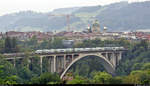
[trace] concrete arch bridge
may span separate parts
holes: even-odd
[[[76,48],[77,51],[73,50],[73,49],[68,52],[67,49],[63,49],[63,52],[60,48],[58,53],[58,51],[58,49],[49,50],[49,53],[48,50],[37,50],[36,52],[32,52],[31,55],[36,55],[40,56],[40,60],[39,65],[41,69],[41,73],[42,72],[43,64],[43,59],[46,58],[49,63],[48,69],[50,70],[48,71],[53,73],[56,72],[60,74],[60,78],[62,79],[73,64],[79,61],[79,60],[88,56],[95,56],[100,58],[102,64],[107,71],[109,73],[113,75],[114,73],[115,75],[116,66],[119,65],[119,61],[120,61],[122,57],[122,53],[127,50],[126,49],[122,47],[118,47],[110,48],[109,47],[105,48],[104,47],[101,49],[91,49],[89,48],[88,50],[82,49],[80,51],[80,48]],[[14,61],[14,67],[15,65],[15,59],[21,59],[25,58],[25,53],[10,53],[8,54],[4,54],[4,55],[9,58],[5,58],[8,60]],[[30,61],[31,62],[33,62],[31,58]],[[53,52],[56,51],[57,51],[57,52]]]

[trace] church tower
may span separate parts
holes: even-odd
[[[95,20],[92,26],[92,33],[94,33],[99,34],[100,32],[100,25],[98,20]]]

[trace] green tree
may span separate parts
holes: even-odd
[[[15,85],[13,84],[18,84],[17,81],[19,78],[15,75],[11,75],[13,76],[6,77],[4,80],[4,84]]]
[[[11,40],[10,37],[6,37],[5,42],[5,48],[4,48],[6,53],[8,53],[12,52],[11,48],[12,48],[11,44]]]
[[[123,82],[123,77],[119,76],[115,76],[117,77],[113,77],[110,81],[110,84],[122,84]]]
[[[8,62],[5,58],[4,60],[5,57],[2,55],[0,55],[0,67],[1,65],[0,70],[3,71],[0,75],[2,76],[0,77],[4,77],[9,76],[15,74],[16,74],[16,70],[12,63]]]
[[[37,49],[38,45],[38,41],[36,37],[37,36],[33,36],[31,39],[30,38],[28,42],[27,40],[27,46],[33,49]]]
[[[2,38],[0,41],[0,53],[3,53],[5,48],[3,47],[5,47],[4,40]]]
[[[35,77],[31,79],[31,83],[34,84],[49,84],[53,82],[54,83],[61,83],[61,81],[58,75],[56,74],[51,74],[50,72],[46,72],[42,74],[41,73],[40,77],[37,78]]]
[[[76,77],[72,80],[67,82],[67,84],[89,84],[90,82],[88,79],[80,76],[74,76]]]
[[[141,69],[144,70],[149,70],[150,68],[150,63],[146,63],[142,65]]]
[[[148,48],[148,44],[146,40],[141,40],[140,45],[144,47],[145,50],[149,49]]]
[[[0,58],[0,84],[17,84],[17,80],[19,80],[19,79],[16,75],[16,70],[12,64],[4,59],[5,57],[1,55],[0,56],[1,60]]]
[[[29,69],[33,72],[34,76],[39,76],[41,74],[40,61],[40,57],[39,56],[35,56],[31,58],[32,63],[31,61],[30,64]],[[44,64],[44,63],[43,62],[43,64]]]
[[[132,66],[132,70],[140,70],[142,66],[142,63],[136,63]]]
[[[52,48],[56,49],[59,48],[63,48],[64,47],[62,43],[62,38],[55,38],[53,42],[52,40],[52,46],[53,44]]]
[[[11,44],[12,48],[12,52],[15,53],[19,51],[18,48],[17,44],[17,40],[14,36],[11,41],[12,41]]]
[[[105,72],[99,72],[95,73],[95,74],[93,78],[93,82],[97,84],[110,84],[111,80],[112,80],[112,76],[109,74]]]
[[[23,67],[19,69],[18,70],[18,76],[20,77],[25,81],[29,81],[32,77],[32,73],[27,67]]]
[[[126,84],[146,84],[150,83],[150,71],[149,71],[135,70],[137,71],[133,71],[130,73],[131,74],[125,77],[123,82]]]

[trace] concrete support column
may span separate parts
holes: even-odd
[[[74,55],[72,53],[72,60],[71,63],[74,59],[73,55],[74,57]]]
[[[49,73],[51,70],[51,58],[50,57],[46,58],[48,59],[48,66],[47,67]]]
[[[109,53],[108,57],[109,56],[108,58],[111,60],[109,60],[113,65],[113,53]]]
[[[118,65],[118,53],[114,54],[116,55],[116,65]]]
[[[120,52],[119,55],[119,60],[118,58],[119,62],[122,58],[122,52]]]
[[[64,62],[63,60],[64,68],[65,70],[66,68],[66,53],[64,56]]]
[[[43,57],[41,55],[40,60],[40,64],[41,72],[42,74],[42,63]]]
[[[119,52],[118,59],[118,64],[119,62],[122,58],[122,52]]]
[[[27,58],[28,61],[27,66],[29,69],[29,65],[31,61],[30,62],[30,58],[28,60]]]
[[[17,58],[13,59],[14,68],[16,65],[16,59]]]
[[[59,65],[58,63],[57,68],[59,70],[56,70],[59,74],[61,70],[61,56],[59,56],[58,61]]]
[[[59,55],[56,59],[56,64],[57,62],[56,69],[57,73],[61,72],[60,71],[60,57]]]
[[[116,68],[116,56],[114,51],[112,54],[113,62],[113,64]]]
[[[56,54],[54,57],[54,72],[56,72]]]
[[[64,60],[63,62],[64,56],[62,56],[61,59],[61,67],[63,70],[64,66]]]
[[[108,57],[108,52],[104,53],[106,54],[106,59],[109,60]]]
[[[54,73],[54,57],[51,57],[51,62],[50,60],[51,68],[51,73]]]

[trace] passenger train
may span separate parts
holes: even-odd
[[[73,48],[59,49],[49,49],[37,50],[36,49],[35,54],[44,54],[47,53],[45,54],[52,53],[61,53],[74,52],[82,52],[93,51],[97,51],[110,50],[124,50],[124,47],[96,47],[94,48]]]

